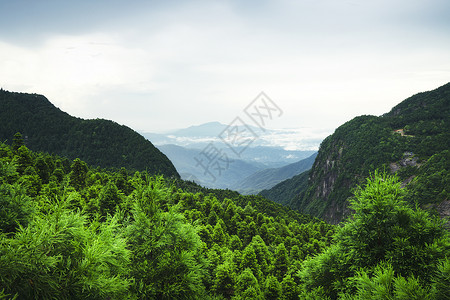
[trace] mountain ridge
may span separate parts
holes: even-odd
[[[73,159],[79,158],[92,165],[103,167],[111,167],[116,168],[125,167],[132,170],[147,170],[151,173],[179,177],[175,168],[168,158],[149,141],[130,128],[124,125],[120,125],[113,121],[101,119],[86,120],[72,116],[56,107],[43,95],[12,92],[0,90],[0,101],[2,108],[0,112],[0,139],[12,141],[14,134],[18,132],[22,133],[26,144],[31,150],[53,153]]]

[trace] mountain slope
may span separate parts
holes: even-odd
[[[277,184],[269,189],[263,190],[258,194],[277,203],[291,207],[295,207],[295,203],[292,203],[292,200],[299,194],[307,188],[308,181],[310,170],[307,171],[292,177]]]
[[[143,137],[128,127],[106,120],[99,119],[93,120],[86,120],[73,117],[57,108],[42,95],[17,93],[0,90],[0,97],[0,141],[11,140],[16,132],[22,133],[27,147],[36,151],[43,151],[69,157],[73,159],[77,157],[92,165],[104,167],[124,167],[134,170],[147,170],[151,173],[179,177],[175,168],[168,158]]]
[[[285,180],[301,173],[311,168],[317,155],[317,152],[311,156],[305,159],[299,161],[279,168],[275,168],[265,169],[257,172],[245,178],[241,182],[237,187],[238,191],[244,194],[256,193],[262,190],[271,188],[277,184]]]
[[[288,204],[302,212],[325,218],[329,222],[336,223],[351,212],[347,208],[347,199],[352,196],[352,191],[357,185],[362,184],[364,179],[377,168],[388,171],[397,172],[405,185],[412,180],[407,188],[412,191],[418,183],[426,181],[420,174],[421,166],[426,165],[432,170],[436,160],[441,163],[433,174],[439,174],[440,182],[428,197],[439,197],[443,201],[448,201],[448,193],[445,188],[449,186],[448,177],[449,171],[448,164],[441,161],[449,162],[447,151],[450,147],[450,83],[435,90],[414,95],[393,108],[390,112],[380,117],[372,116],[360,116],[344,124],[322,142],[318,155],[310,172],[308,182],[304,184],[305,176],[299,184],[304,187],[297,190],[294,197],[287,199],[273,199]],[[422,199],[420,204],[426,204],[431,201]],[[286,191],[286,197],[292,196],[292,191]],[[284,183],[287,187],[293,188],[290,184]],[[435,203],[437,207],[442,203]],[[270,191],[265,194],[270,195]]]

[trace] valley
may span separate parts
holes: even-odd
[[[241,156],[236,155],[218,136],[226,129],[227,125],[216,122],[208,123],[168,132],[164,134],[148,133],[141,134],[154,143],[158,149],[166,155],[174,164],[182,179],[193,181],[205,187],[235,190],[244,194],[256,194],[262,190],[271,188],[276,184],[295,175],[299,174],[311,167],[313,162],[311,155],[315,154],[321,140],[317,140],[324,131],[309,132],[298,130],[267,130],[263,131],[259,128],[251,126],[251,130],[259,135],[251,146],[237,150]],[[213,174],[200,166],[196,159],[202,155],[212,144],[222,155],[226,155],[228,162],[226,168],[221,169],[219,174]],[[293,141],[298,141],[296,150],[285,150],[287,139],[292,146]]]

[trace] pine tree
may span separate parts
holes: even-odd
[[[282,288],[280,283],[279,282],[276,277],[275,277],[271,275],[267,276],[265,281],[264,284],[264,293],[265,299],[270,300],[276,300],[281,299],[282,292]]]
[[[246,268],[238,276],[235,290],[237,295],[231,299],[252,299],[259,300],[257,299],[263,300],[263,295],[259,283],[257,279],[250,268]]]
[[[212,289],[215,293],[220,294],[229,299],[234,293],[235,286],[236,282],[236,274],[233,267],[230,263],[225,263],[220,265],[219,265],[215,271],[215,276],[213,285]]]
[[[289,263],[289,259],[286,248],[285,249],[284,243],[280,243],[277,247],[275,251],[275,263],[274,261],[275,273],[276,275],[279,280],[282,280],[288,269]]]
[[[98,226],[87,226],[87,218],[79,213],[70,212],[67,208],[69,204],[67,199],[55,205],[47,215],[41,216],[37,214],[29,226],[20,228],[13,237],[9,238],[0,237],[0,280],[7,293],[19,295],[19,299],[66,299],[71,298],[75,295],[80,299],[121,299],[127,295],[130,284],[128,276],[129,251],[126,246],[126,242],[115,219],[111,219]]]
[[[133,222],[127,227],[127,234],[132,252],[132,275],[135,279],[134,292],[144,298],[157,299],[176,299],[180,298],[197,299],[204,297],[205,289],[203,279],[206,275],[207,262],[201,250],[201,241],[194,227],[186,222],[183,216],[173,210],[162,212],[158,205],[168,197],[167,190],[160,186],[159,178],[139,187],[128,197],[133,200],[134,204],[132,215]]]
[[[86,178],[88,169],[86,163],[77,158],[73,162],[71,166],[71,170],[69,174],[70,182],[71,185],[78,191],[79,191],[85,187],[86,182]]]
[[[15,134],[13,138],[12,149],[15,154],[20,147],[25,145],[24,142],[21,132],[20,134],[19,132]]]

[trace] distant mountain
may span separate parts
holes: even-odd
[[[165,136],[188,137],[196,137],[200,138],[211,137],[216,137],[229,126],[215,121],[213,122],[209,122],[198,125],[194,125],[184,128],[168,131],[163,134],[158,135]],[[256,133],[260,131],[261,129],[255,126],[247,125],[250,129]],[[151,133],[143,133],[144,137],[148,134],[153,134]],[[243,126],[239,126],[238,129],[243,129]]]
[[[380,117],[372,116],[363,116],[357,117],[341,126],[321,143],[318,155],[311,170],[279,184],[261,194],[277,202],[287,204],[305,213],[324,218],[329,222],[336,223],[351,212],[347,208],[347,199],[352,196],[352,189],[365,182],[365,178],[376,169],[397,173],[407,188],[409,201],[418,200],[420,205],[435,209],[443,216],[450,215],[449,187],[450,183],[450,82],[436,90],[420,93],[409,98],[397,105],[388,113]]]
[[[0,141],[12,141],[14,134],[18,132],[22,133],[27,147],[35,151],[42,151],[53,153],[73,159],[78,157],[89,164],[106,168],[111,167],[119,168],[125,167],[131,170],[147,170],[151,173],[179,177],[175,168],[167,157],[142,136],[128,127],[104,119],[88,120],[73,117],[57,108],[42,95],[11,92],[0,90]]]
[[[228,126],[219,122],[210,122],[198,125],[195,125],[185,128],[169,131],[163,134],[157,133],[150,133],[146,132],[141,134],[150,140],[154,140],[156,145],[171,144],[192,148],[202,148],[212,141],[222,144],[223,143],[219,137],[220,134],[226,130]],[[246,125],[256,134],[260,134],[260,129],[254,126]],[[247,127],[239,126],[237,130],[241,131],[247,129]],[[224,145],[220,145],[222,148]]]
[[[254,138],[249,148],[260,148],[258,147],[277,149],[282,150],[289,149],[293,152],[289,156],[292,160],[283,164],[295,162],[316,152],[320,142],[332,131],[318,128],[274,129],[267,129],[263,130],[250,124],[240,125],[236,127],[216,122],[210,122],[176,130],[161,133],[141,132],[143,136],[150,140],[156,145],[164,145],[171,144],[189,148],[195,148],[202,149],[212,142],[219,148],[224,148],[228,147],[222,138],[228,134],[228,129],[232,132],[237,132],[241,136],[246,134]],[[310,151],[308,155],[301,157],[295,157],[295,151]],[[254,155],[247,152],[248,157]]]
[[[209,122],[204,124],[189,126],[191,127],[175,130],[168,133],[171,135],[182,137],[211,137],[216,136],[226,129],[228,126],[219,122]],[[255,127],[252,127],[253,130],[259,130]]]
[[[239,127],[238,131],[250,130],[257,135],[251,145],[244,147],[236,147],[230,148],[220,137],[227,129],[229,126],[218,122],[210,122],[204,124],[192,126],[160,134],[154,133],[142,133],[144,137],[148,138],[167,155],[169,155],[178,170],[186,176],[190,178],[197,171],[196,162],[192,160],[194,148],[199,153],[212,145],[216,148],[225,153],[232,159],[238,161],[247,163],[242,165],[244,167],[248,164],[255,166],[259,169],[274,168],[282,167],[299,161],[310,156],[317,151],[308,149],[312,145],[303,145],[298,136],[293,137],[295,134],[299,135],[298,131],[268,130],[262,132],[260,128],[248,125]],[[283,140],[288,140],[292,142],[295,138],[299,140],[298,144],[302,144],[299,148],[307,148],[307,150],[286,150],[283,146]],[[235,188],[237,185],[230,183],[231,178],[227,178],[227,188]],[[184,154],[181,154],[182,149],[172,147],[179,146],[187,149]],[[251,168],[247,168],[241,173],[249,175],[248,170],[255,170]],[[195,176],[191,178],[197,178],[197,182],[204,182],[200,177]],[[237,175],[236,180],[243,179],[242,175]],[[181,155],[184,156],[183,160],[176,157]],[[318,145],[319,141],[315,140],[312,142]],[[226,187],[220,183],[219,187]],[[276,144],[281,141],[280,145]],[[162,147],[168,145],[168,147]]]
[[[279,168],[275,168],[265,169],[257,172],[247,177],[240,182],[237,186],[237,191],[243,194],[255,194],[263,190],[269,189],[281,182],[292,177],[301,173],[311,168],[318,153],[316,153],[305,159],[299,161]]]
[[[190,149],[175,145],[162,145],[158,147],[174,164],[182,179],[193,181],[199,184],[209,188],[235,189],[235,183],[264,168],[264,165],[256,163],[252,163],[234,158],[230,158],[228,166],[224,161],[221,167],[225,170],[217,170],[218,165],[213,165],[209,167],[211,172],[207,172],[196,160],[201,158],[202,149]]]

